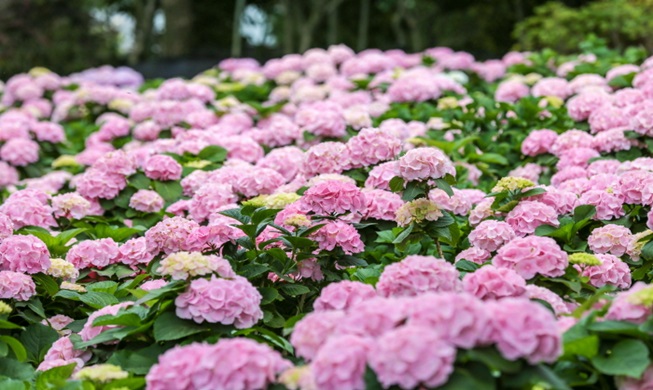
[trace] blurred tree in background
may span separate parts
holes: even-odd
[[[653,0],[570,0],[553,2],[545,0],[0,0],[0,79],[41,64],[63,74],[106,63],[136,65],[177,61],[213,63],[230,56],[248,56],[263,60],[289,53],[302,52],[311,47],[326,47],[332,44],[343,43],[357,50],[372,48],[418,51],[435,46],[445,46],[470,52],[480,59],[500,56],[514,47],[527,50],[550,47],[561,52],[574,51],[589,33],[604,38],[612,47],[622,48],[628,45],[642,45],[653,50],[653,37],[648,34],[653,24],[649,17],[653,8]]]
[[[650,53],[653,49],[653,0],[601,0],[590,3],[578,8],[572,8],[558,2],[551,2],[536,8],[533,16],[517,24],[515,30],[514,37],[519,39],[518,48],[529,50],[547,47],[563,53],[574,52],[587,35],[593,34],[606,40],[609,46],[620,50],[633,45],[644,46]]]

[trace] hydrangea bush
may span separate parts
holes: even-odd
[[[190,80],[175,79],[147,81],[128,68],[92,70],[66,77],[38,67],[0,84],[0,388],[15,389],[415,389],[653,389],[653,60],[635,49],[621,53],[587,45],[577,56],[511,52],[499,60],[477,61],[470,54],[439,47],[416,53],[370,50],[357,53],[344,46],[316,49],[260,63],[250,59],[229,59]]]

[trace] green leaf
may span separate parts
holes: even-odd
[[[88,291],[90,292],[80,295],[80,299],[82,302],[95,309],[100,309],[112,305],[119,303],[118,299],[113,295],[108,293],[102,292],[98,292]]]
[[[341,257],[336,261],[338,265],[347,267],[350,266],[367,266],[368,264],[365,260],[358,257],[353,256],[349,255],[346,255]]]
[[[491,153],[485,153],[483,154],[474,156],[470,156],[470,159],[475,159],[473,160],[484,162],[489,164],[508,165],[509,161],[503,156],[499,154]]]
[[[573,218],[575,222],[579,222],[583,220],[592,218],[596,213],[596,207],[592,205],[582,205],[575,208],[573,214]]]
[[[69,379],[76,367],[76,363],[74,363],[63,366],[55,367],[43,372],[39,373],[36,380],[36,389],[50,390],[54,390],[62,388],[65,384],[67,379]]]
[[[409,201],[413,200],[419,196],[426,194],[426,191],[423,183],[416,181],[408,182],[402,196],[402,200]]]
[[[451,187],[444,179],[436,179],[435,181],[437,188],[441,189],[442,190],[450,196],[450,197],[454,195],[453,189]]]
[[[27,352],[27,356],[29,361],[37,363],[41,362],[44,355],[54,342],[60,338],[59,334],[53,329],[40,323],[36,323],[28,326],[25,331],[20,334],[19,338]]]
[[[395,238],[395,233],[391,230],[386,230],[382,231],[378,231],[377,233],[378,237],[377,238],[374,242],[377,243],[393,243],[393,242]]]
[[[13,337],[9,336],[0,336],[0,342],[6,343],[12,350],[16,358],[19,362],[23,362],[27,360],[27,352],[25,348],[18,340]]]
[[[210,331],[208,327],[199,325],[191,321],[178,318],[174,312],[165,312],[156,319],[153,326],[153,333],[155,340],[159,342],[176,340],[195,334]]]
[[[399,192],[403,191],[404,189],[405,182],[403,178],[399,176],[395,176],[390,180],[389,185],[391,191],[396,193]]]
[[[29,384],[21,380],[13,379],[5,377],[4,378],[0,378],[0,389],[7,390],[29,390],[30,388]],[[1,367],[0,371],[2,371]]]
[[[496,389],[496,381],[492,376],[487,367],[481,364],[474,364],[464,368],[456,368],[445,384],[438,388],[438,390],[460,390],[464,389],[485,390],[492,390]]]
[[[522,363],[519,361],[511,361],[506,359],[494,348],[479,348],[467,351],[467,356],[472,360],[480,362],[493,369],[495,369],[505,373],[516,373],[520,371],[522,367]]]
[[[21,329],[22,327],[18,325],[8,321],[4,320],[0,320],[0,329]]]
[[[115,293],[118,287],[118,283],[111,281],[102,281],[86,285],[87,290],[90,292],[103,292],[111,294]]]
[[[577,324],[564,333],[563,337],[564,357],[583,356],[587,358],[592,358],[598,354],[599,342],[598,336],[589,334],[581,324]]]
[[[461,259],[455,263],[455,266],[457,270],[465,272],[473,272],[480,268],[480,265],[470,261],[463,259]]]
[[[219,146],[211,145],[201,150],[197,157],[203,160],[214,162],[222,162],[226,159],[228,154],[227,150]]]
[[[258,290],[262,296],[261,306],[270,303],[274,301],[280,297],[278,290],[272,287],[259,287]]]
[[[399,244],[403,242],[410,234],[413,230],[415,226],[415,225],[411,223],[408,227],[403,229],[403,231],[391,242],[394,244]]]
[[[620,376],[628,376],[634,378],[640,378],[643,373],[649,365],[649,352],[645,343],[639,340],[627,339],[629,340],[623,340],[617,343],[609,350],[609,354],[598,355],[591,359],[594,366],[601,372],[607,375]]]
[[[305,294],[310,292],[310,289],[308,287],[298,284],[285,284],[281,286],[281,290],[282,290],[287,294],[293,297]]]
[[[59,286],[57,282],[50,276],[42,273],[38,273],[33,275],[32,276],[37,286],[42,288],[46,292],[48,296],[52,296],[56,295],[59,291]]]
[[[142,173],[136,173],[128,178],[128,183],[133,187],[140,190],[144,189],[148,189],[150,188],[151,180],[146,176]]]
[[[183,193],[183,189],[181,185],[178,181],[168,181],[164,182],[158,181],[154,181],[153,183],[154,190],[167,202],[171,203],[181,199]]]
[[[142,349],[134,351],[126,349],[120,350],[114,353],[109,360],[108,363],[115,364],[132,373],[138,375],[143,375],[147,374],[152,366],[157,363],[159,355],[166,351],[162,345],[154,344]]]

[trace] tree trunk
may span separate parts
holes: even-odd
[[[193,19],[192,12],[192,2],[185,0],[162,0],[161,2],[165,17],[165,32],[163,38],[163,53],[165,57],[182,57],[188,54],[190,47],[189,43],[192,30],[192,23]]]
[[[240,31],[241,21],[242,17],[246,4],[246,0],[236,0],[233,23],[232,35],[231,54],[232,57],[237,58],[242,56],[242,39]]]
[[[283,50],[284,54],[289,54],[294,52],[294,37],[295,21],[297,12],[296,8],[292,8],[291,4],[291,0],[283,0],[282,2],[284,10],[285,19],[283,25]]]
[[[332,9],[328,16],[327,41],[327,45],[333,45],[338,43],[338,8],[339,4]]]
[[[137,2],[137,12],[136,16],[137,18],[135,30],[135,38],[133,47],[128,57],[128,61],[130,65],[134,65],[140,61],[142,57],[152,32],[154,14],[156,10],[156,0],[146,0],[144,5],[142,2]]]
[[[360,17],[358,29],[357,50],[361,51],[367,48],[368,44],[369,25],[370,9],[370,0],[361,0]]]

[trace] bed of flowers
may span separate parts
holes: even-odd
[[[653,389],[653,150],[653,60],[637,49],[619,53],[588,44],[583,55],[565,57],[551,52],[506,54],[502,59],[479,62],[467,53],[437,47],[418,54],[370,50],[358,53],[340,45],[259,63],[249,59],[230,59],[190,80],[145,80],[131,69],[103,67],[63,77],[39,67],[0,83],[0,389],[230,389],[645,389]]]

